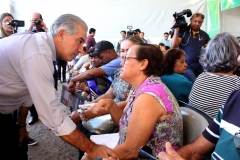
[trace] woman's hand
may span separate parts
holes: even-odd
[[[85,121],[86,119],[86,121],[92,118],[96,118],[95,117],[103,115],[109,113],[109,108],[113,105],[114,101],[110,99],[101,99],[100,101],[93,106],[88,108],[88,109],[82,112],[82,114]]]
[[[98,109],[100,108],[97,107],[93,107],[97,105],[96,103],[95,105],[88,108],[82,112],[82,114],[84,121],[87,121],[91,119],[96,117],[97,115],[98,117]]]

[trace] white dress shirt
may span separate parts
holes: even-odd
[[[52,64],[56,59],[56,52],[52,34],[44,32],[32,34],[26,32],[24,33],[14,34],[6,38],[0,40],[0,113],[5,114],[9,114],[21,106],[30,106],[34,103],[40,119],[48,127],[58,136],[70,134],[77,126],[72,121],[62,110],[60,100],[54,87],[54,80],[53,78],[54,68]]]

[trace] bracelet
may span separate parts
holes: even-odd
[[[90,142],[87,147],[85,151],[86,153],[92,148],[94,143],[91,141]]]

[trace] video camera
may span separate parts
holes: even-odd
[[[130,36],[134,36],[136,33],[136,31],[131,29],[134,27],[130,26],[127,26],[127,29],[129,29],[129,31],[127,31],[127,37]]]
[[[16,20],[12,20],[6,24],[8,25],[12,25],[10,26],[14,27],[14,29],[13,33],[17,33],[17,28],[20,27],[24,27],[25,26],[25,22],[24,21]]]
[[[186,10],[181,11],[183,12],[176,13],[176,11],[173,15],[174,18],[176,22],[172,27],[171,29],[172,29],[169,33],[171,37],[172,38],[174,34],[174,28],[179,27],[180,30],[185,31],[187,27],[188,23],[187,23],[185,18],[184,15],[188,15],[186,16],[189,17],[193,14],[192,13],[190,9],[186,9]]]

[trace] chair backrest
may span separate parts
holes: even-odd
[[[111,85],[111,81],[106,78],[102,76],[93,78],[87,80],[87,85],[88,85],[91,96],[95,96],[93,97],[99,96],[103,94],[108,90]]]
[[[202,133],[207,126],[211,123],[212,119],[206,114],[201,111],[194,108],[190,106],[184,106],[180,108],[183,118],[183,145],[189,144],[190,143],[196,140]]]

